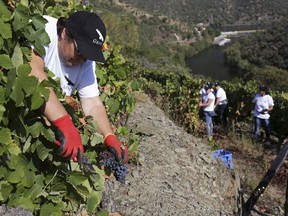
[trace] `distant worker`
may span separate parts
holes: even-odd
[[[218,82],[216,82],[214,86],[215,86],[216,90],[216,99],[215,108],[217,108],[216,111],[218,117],[219,123],[223,126],[227,126],[227,109],[228,101],[225,90],[222,88],[220,83]]]
[[[262,85],[260,86],[259,87],[259,93],[256,94],[252,102],[255,103],[254,114],[254,122],[255,126],[254,131],[254,141],[258,143],[259,131],[260,133],[261,124],[263,123],[265,124],[266,142],[268,144],[270,144],[270,118],[269,111],[270,113],[273,109],[274,104],[273,99],[269,94],[268,86]]]
[[[207,85],[212,85],[211,82],[208,81],[207,83],[203,85],[199,92],[200,98],[200,102],[204,103],[205,102],[205,98],[206,98],[208,93],[206,92],[205,87]],[[204,119],[205,116],[204,115],[203,107],[200,107],[199,112],[199,117],[200,119]],[[212,90],[213,92],[213,89]]]
[[[203,85],[199,92],[200,96],[201,103],[202,102],[204,102],[204,98],[206,98],[207,94],[206,89],[205,91],[205,86],[208,85],[212,85],[211,82],[208,81],[207,83]],[[213,93],[213,88],[212,91]]]
[[[212,140],[213,128],[213,117],[217,115],[216,114],[214,111],[215,96],[212,92],[212,85],[210,84],[204,86],[204,88],[207,94],[205,98],[204,97],[204,102],[201,101],[199,104],[199,108],[204,107],[204,113],[208,139],[210,141]]]

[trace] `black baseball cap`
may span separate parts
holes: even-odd
[[[259,90],[262,91],[268,92],[266,91],[268,91],[268,87],[267,86],[262,84],[262,85],[259,86]]]
[[[85,11],[78,11],[70,15],[66,21],[66,27],[68,31],[75,40],[77,45],[78,51],[87,59],[94,61],[103,62],[104,64],[105,60],[102,50],[102,47],[104,43],[106,35],[106,30],[105,25],[101,19],[97,14],[91,12]]]
[[[218,82],[216,82],[214,86],[216,87],[221,85],[220,84],[219,82]]]
[[[210,84],[206,84],[204,87],[205,90],[212,89],[212,85]]]

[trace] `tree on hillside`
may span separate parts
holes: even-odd
[[[103,13],[102,17],[105,23],[107,30],[107,32],[111,40],[112,41],[117,44],[124,46],[123,50],[124,54],[134,52],[139,50],[140,46],[138,28],[135,22],[132,18],[133,17],[124,16],[120,16],[120,18],[117,14],[107,13]]]
[[[264,84],[268,85],[271,89],[276,89],[280,91],[288,91],[287,84],[287,71],[280,69],[276,67],[270,66],[265,66],[264,68],[254,67],[252,71],[248,76],[250,76],[246,78],[254,80],[259,84]]]

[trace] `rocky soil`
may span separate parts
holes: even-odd
[[[183,129],[172,122],[161,109],[156,106],[146,95],[141,94],[138,98],[138,102],[128,121],[128,127],[137,132],[140,137],[139,156],[140,165],[136,166],[131,165],[126,181],[124,186],[110,179],[107,183],[106,206],[102,206],[109,209],[109,212],[117,212],[121,215],[130,216],[170,216],[179,215],[184,216],[203,215],[208,216],[227,215],[236,215],[237,211],[237,192],[239,183],[237,180],[237,174],[231,169],[227,168],[224,164],[213,159],[209,145],[202,140],[194,137],[186,133]]]

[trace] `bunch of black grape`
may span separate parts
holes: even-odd
[[[99,154],[100,160],[99,165],[100,163],[100,166],[108,167],[112,170],[110,171],[113,172],[116,179],[118,181],[121,183],[125,184],[125,179],[128,173],[128,165],[117,161],[112,153],[106,150]]]

